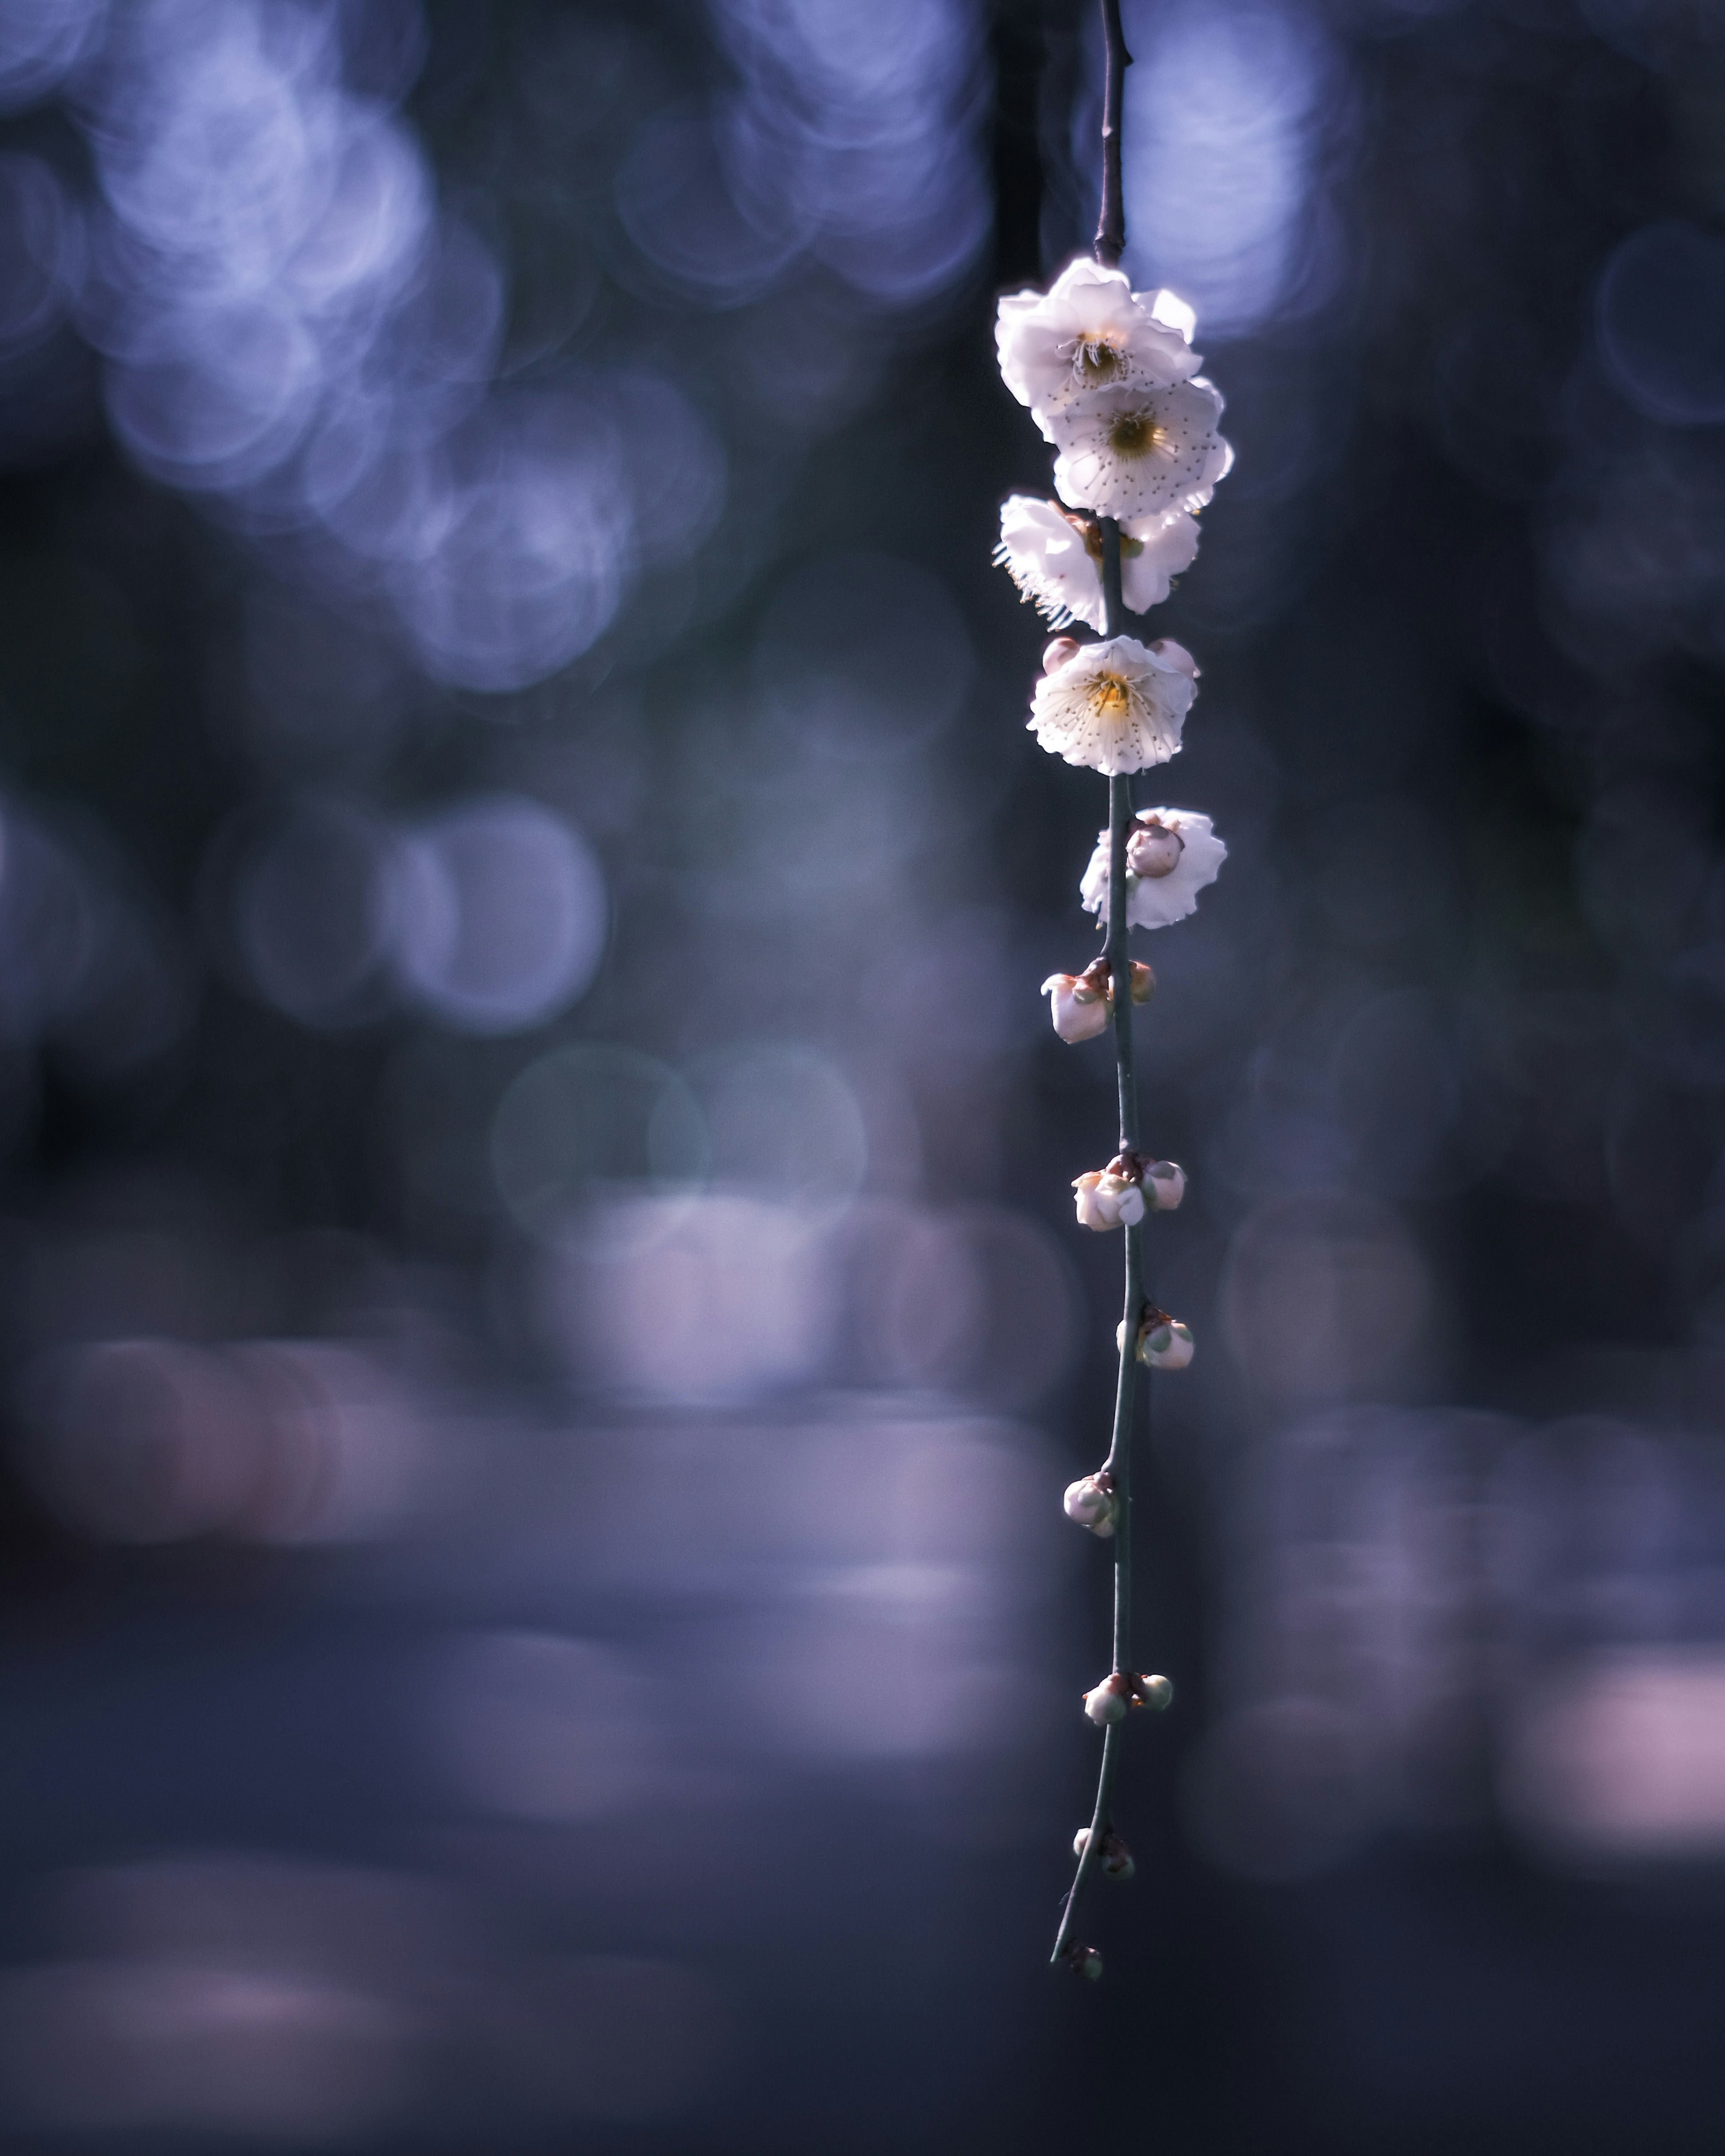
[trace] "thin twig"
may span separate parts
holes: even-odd
[[[1132,62],[1124,43],[1118,0],[1102,0],[1106,73],[1102,131],[1103,179],[1100,215],[1094,249],[1096,259],[1106,267],[1117,267],[1126,244],[1121,162],[1121,131],[1124,69]]]
[[[1141,1226],[1125,1229],[1124,1306],[1114,1424],[1106,1466],[1115,1502],[1112,1671],[1131,1674],[1132,1499],[1130,1468],[1137,1382],[1137,1327],[1143,1304]],[[1127,916],[1127,852],[1133,818],[1131,777],[1109,778],[1109,897],[1105,951],[1112,990],[1112,1026],[1117,1069],[1120,1151],[1124,1154],[1137,1151],[1138,1112],[1133,1056],[1132,980]],[[1095,254],[1106,267],[1117,265],[1125,244],[1120,138],[1123,71],[1131,62],[1122,33],[1118,0],[1101,0],[1106,70],[1103,124],[1104,179]],[[1112,1794],[1123,1721],[1106,1726],[1096,1794],[1087,1840],[1065,1900],[1050,1960],[1060,1964],[1069,1953],[1078,1906],[1112,1827]],[[1104,639],[1123,631],[1120,532],[1117,520],[1105,517],[1101,522]]]

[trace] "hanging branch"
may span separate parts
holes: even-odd
[[[1091,1824],[1076,1838],[1076,1871],[1063,1906],[1051,1960],[1093,1979],[1101,1974],[1101,1956],[1073,1938],[1076,1910],[1096,1869],[1123,1881],[1135,1867],[1114,1825],[1114,1791],[1124,1723],[1133,1707],[1165,1708],[1173,1696],[1167,1678],[1136,1672],[1132,1650],[1132,1457],[1138,1365],[1178,1370],[1193,1358],[1192,1334],[1145,1296],[1142,1224],[1148,1213],[1173,1210],[1185,1192],[1183,1170],[1141,1152],[1132,1011],[1154,988],[1149,968],[1130,960],[1130,927],[1163,927],[1190,914],[1226,855],[1206,815],[1177,808],[1134,810],[1131,775],[1175,756],[1196,688],[1197,665],[1171,638],[1145,644],[1123,632],[1125,613],[1160,603],[1198,551],[1196,516],[1232,459],[1216,429],[1222,399],[1196,372],[1190,310],[1168,292],[1133,294],[1117,266],[1125,241],[1120,145],[1126,50],[1117,0],[1101,0],[1106,65],[1102,201],[1093,262],[1071,262],[1046,294],[1029,290],[1000,300],[997,336],[1003,378],[1057,449],[1055,501],[1014,495],[1003,506],[998,559],[1055,626],[1081,619],[1100,634],[1094,644],[1061,635],[1047,647],[1028,723],[1045,750],[1107,776],[1109,822],[1080,887],[1083,905],[1105,916],[1104,953],[1078,975],[1055,974],[1044,983],[1057,1034],[1072,1043],[1112,1034],[1118,1084],[1118,1152],[1106,1168],[1075,1178],[1078,1224],[1096,1231],[1124,1230],[1124,1296],[1112,1438],[1103,1466],[1067,1488],[1067,1515],[1113,1545],[1112,1649],[1109,1675],[1085,1695],[1085,1713],[1104,1733]]]
[[[1121,135],[1124,69],[1132,64],[1132,56],[1125,46],[1118,0],[1101,0],[1105,53],[1105,90],[1102,127],[1103,176],[1100,215],[1094,247],[1096,259],[1107,268],[1117,267],[1125,246],[1125,233],[1121,158]]]

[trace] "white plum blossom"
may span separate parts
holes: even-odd
[[[1068,1486],[1064,1495],[1063,1506],[1067,1517],[1105,1540],[1115,1532],[1116,1503],[1110,1479],[1103,1473],[1085,1476]]]
[[[1148,646],[1123,636],[1081,646],[1074,656],[1037,681],[1029,726],[1043,747],[1072,764],[1086,766],[1106,775],[1129,773],[1168,760],[1178,751],[1183,723],[1196,692],[1196,669],[1188,653],[1168,639]]]
[[[1127,850],[1127,926],[1154,929],[1184,919],[1196,910],[1199,892],[1214,880],[1227,855],[1226,844],[1214,835],[1210,818],[1194,811],[1158,808],[1139,811]],[[1105,927],[1108,921],[1109,834],[1101,832],[1081,884],[1081,899],[1085,910],[1099,914]]]
[[[1092,1171],[1074,1180],[1077,1224],[1101,1233],[1122,1226],[1135,1226],[1143,1219],[1146,1209],[1143,1194],[1137,1182],[1117,1173]]]
[[[1008,570],[1024,601],[1034,603],[1057,629],[1076,619],[1100,632],[1104,625],[1101,527],[1097,521],[1037,496],[1017,495],[1004,502],[995,562]],[[1198,553],[1199,530],[1194,516],[1178,509],[1121,522],[1122,592],[1125,607],[1142,613],[1168,598],[1173,578],[1189,567]]]
[[[996,339],[1000,370],[1007,387],[1047,434],[1049,413],[1105,385],[1168,386],[1189,379],[1201,362],[1189,346],[1194,318],[1190,309],[1169,292],[1132,293],[1125,274],[1082,257],[1069,264],[1045,295],[1030,288],[999,300]]]
[[[1099,389],[1050,413],[1049,433],[1059,452],[1053,473],[1056,491],[1070,507],[1125,520],[1203,506],[1232,465],[1232,449],[1216,430],[1224,402],[1213,385],[1199,377],[1162,388],[1132,387]]]

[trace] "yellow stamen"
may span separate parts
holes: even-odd
[[[1122,459],[1134,460],[1165,451],[1168,444],[1165,431],[1157,424],[1153,412],[1147,408],[1122,413],[1112,424],[1108,433],[1109,444],[1116,455]]]
[[[1075,367],[1080,377],[1087,384],[1092,385],[1111,380],[1124,370],[1124,352],[1106,336],[1100,334],[1086,334],[1076,339]]]

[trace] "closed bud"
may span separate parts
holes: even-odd
[[[1149,1368],[1169,1371],[1183,1369],[1192,1362],[1195,1344],[1190,1329],[1182,1322],[1163,1317],[1141,1328],[1137,1353],[1139,1361]]]
[[[1068,1517],[1105,1539],[1114,1535],[1117,1508],[1109,1478],[1100,1472],[1072,1482],[1065,1491],[1064,1508]]]
[[[1133,1678],[1131,1686],[1134,1703],[1158,1712],[1166,1710],[1171,1704],[1173,1697],[1173,1688],[1169,1679],[1159,1674],[1145,1674]]]
[[[1102,1233],[1117,1227],[1137,1225],[1146,1214],[1144,1196],[1136,1180],[1109,1171],[1089,1173],[1074,1180],[1076,1215],[1079,1224]]]
[[[1170,875],[1178,867],[1185,845],[1180,834],[1151,816],[1140,816],[1127,841],[1126,864],[1129,874],[1143,880],[1159,880]]]
[[[1102,1974],[1102,1961],[1099,1952],[1092,1947],[1075,1944],[1066,1949],[1062,1958],[1065,1966],[1074,1974],[1092,1981],[1100,1980]]]
[[[1132,1002],[1136,1004],[1147,1004],[1156,987],[1156,978],[1149,964],[1141,962],[1132,962],[1131,971]]]
[[[1107,1726],[1123,1719],[1134,1699],[1133,1678],[1117,1671],[1083,1696],[1085,1713],[1097,1726]]]
[[[1150,1209],[1163,1212],[1175,1210],[1183,1200],[1186,1188],[1186,1178],[1183,1169],[1175,1163],[1164,1160],[1149,1163],[1142,1171],[1142,1185]]]
[[[1050,997],[1054,1029],[1062,1040],[1072,1044],[1098,1036],[1107,1028],[1111,1009],[1105,989],[1099,990],[1085,977],[1056,973],[1044,982],[1040,993]]]
[[[1076,655],[1081,647],[1078,639],[1063,634],[1052,639],[1045,649],[1042,658],[1045,674],[1052,674],[1065,665]]]
[[[1104,1835],[1101,1850],[1101,1867],[1106,1876],[1123,1881],[1135,1876],[1135,1865],[1127,1845],[1118,1835],[1111,1831]],[[1074,1838],[1073,1851],[1076,1857],[1082,1858],[1090,1844],[1091,1830],[1086,1827],[1079,1829]]]

